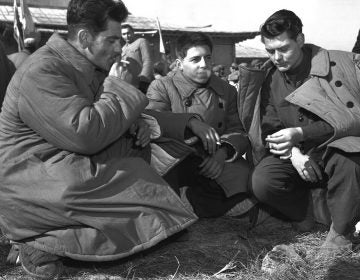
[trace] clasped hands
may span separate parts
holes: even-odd
[[[297,171],[301,178],[306,181],[314,183],[317,182],[321,181],[323,179],[322,174],[321,168],[320,167],[309,155],[303,154],[301,152],[297,147],[293,147],[292,152],[291,160],[292,164]]]
[[[294,167],[297,171],[301,178],[306,181],[313,182],[317,182],[322,180],[322,174],[321,169],[318,164],[307,155],[302,153],[296,145],[303,140],[303,130],[299,127],[293,127],[280,130],[272,135],[268,135],[265,139],[269,148],[269,150],[272,154],[280,156],[281,159],[290,159]]]
[[[199,174],[211,179],[215,179],[220,176],[223,170],[225,162],[227,155],[226,147],[220,148],[220,137],[214,128],[196,118],[191,118],[189,121],[188,126],[191,130],[201,141],[204,149],[209,155],[203,159],[202,163],[199,166],[200,169]]]

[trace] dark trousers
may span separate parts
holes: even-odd
[[[293,166],[290,160],[282,160],[274,156],[267,156],[255,167],[251,181],[251,189],[254,195],[260,202],[270,206],[293,221],[300,221],[304,219],[309,201],[309,190],[316,185],[303,181]],[[327,188],[327,202],[335,231],[341,234],[347,234],[354,230],[355,224],[360,220],[360,153],[346,153],[336,149],[332,149],[324,161],[323,169],[325,180],[320,184]]]
[[[210,179],[198,174],[200,165],[203,160],[199,157],[191,155],[189,156],[171,170],[163,177],[168,183],[178,194],[180,193],[179,188],[186,186],[190,187],[186,190],[186,195],[193,208],[196,215],[203,218],[218,217],[223,215],[234,206],[248,197],[248,193],[240,193],[227,198],[222,188],[217,184],[215,180]]]

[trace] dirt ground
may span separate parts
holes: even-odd
[[[62,279],[82,280],[89,279],[179,279],[252,279],[256,280],[269,279],[326,279],[331,280],[360,279],[360,255],[356,254],[349,256],[328,261],[324,263],[317,263],[313,261],[313,256],[325,238],[327,227],[317,225],[313,232],[305,234],[299,234],[293,230],[290,224],[271,217],[250,231],[247,218],[240,219],[228,217],[224,217],[216,219],[203,219],[193,225],[183,234],[174,237],[143,253],[118,261],[103,263],[93,263],[77,262],[70,260],[64,260],[65,272]],[[260,270],[262,260],[266,253],[278,244],[290,244],[304,251],[306,263],[303,267],[282,267],[276,276],[271,276]],[[0,246],[0,279],[30,279],[22,271],[21,267],[10,266],[4,263],[10,246]]]

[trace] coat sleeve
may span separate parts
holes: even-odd
[[[91,155],[100,151],[123,135],[134,121],[138,118],[147,104],[147,99],[142,93],[119,79],[108,76],[98,92],[99,98],[95,99],[95,93],[89,87],[85,87],[85,81],[74,80],[74,75],[79,75],[73,67],[59,60],[52,58],[52,60],[44,61],[38,65],[32,64],[29,69],[24,75],[19,86],[20,96],[18,105],[21,119],[32,129],[37,132],[40,136],[60,149],[83,154]],[[81,81],[83,84],[80,88]]]
[[[158,80],[154,80],[150,85],[147,92],[149,103],[146,109],[158,112],[152,114],[157,120],[161,128],[162,134],[164,137],[173,138],[182,141],[194,135],[188,135],[187,124],[192,117],[200,118],[197,114],[189,113],[173,113],[171,107],[171,101],[169,95],[169,91],[162,80],[160,79]]]
[[[149,81],[150,82],[153,78],[153,61],[151,53],[150,46],[147,40],[143,39],[142,39],[139,45],[140,50],[142,59],[142,69],[140,74],[139,75],[139,76],[143,76],[147,78]]]
[[[229,96],[228,107],[226,112],[225,121],[226,128],[224,132],[221,136],[221,141],[231,145],[235,152],[233,156],[231,157],[230,161],[234,160],[238,157],[243,155],[250,147],[250,143],[248,138],[245,132],[243,125],[240,120],[237,109],[237,93],[235,87],[230,87]]]

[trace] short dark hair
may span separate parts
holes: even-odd
[[[159,74],[163,76],[165,76],[165,69],[166,65],[165,64],[163,61],[158,61],[154,63],[153,68],[154,73]]]
[[[120,0],[74,0],[70,0],[67,11],[68,37],[73,39],[77,32],[81,28],[87,28],[95,35],[107,29],[107,23],[109,19],[119,22],[123,22],[127,17],[129,13],[124,3]]]
[[[273,38],[283,33],[283,32],[287,32],[288,36],[292,39],[296,39],[298,34],[302,33],[302,27],[303,25],[301,20],[293,11],[283,9],[276,12],[270,16],[260,28],[261,37],[262,43],[264,40],[264,38]]]
[[[186,55],[189,48],[196,46],[209,46],[211,53],[213,49],[213,44],[211,38],[205,34],[200,32],[189,32],[182,35],[177,39],[176,48],[176,53],[177,57],[183,59]]]
[[[121,29],[126,29],[124,28],[129,29],[131,29],[129,30],[134,31],[133,27],[129,24],[127,23],[125,23],[121,25]]]

